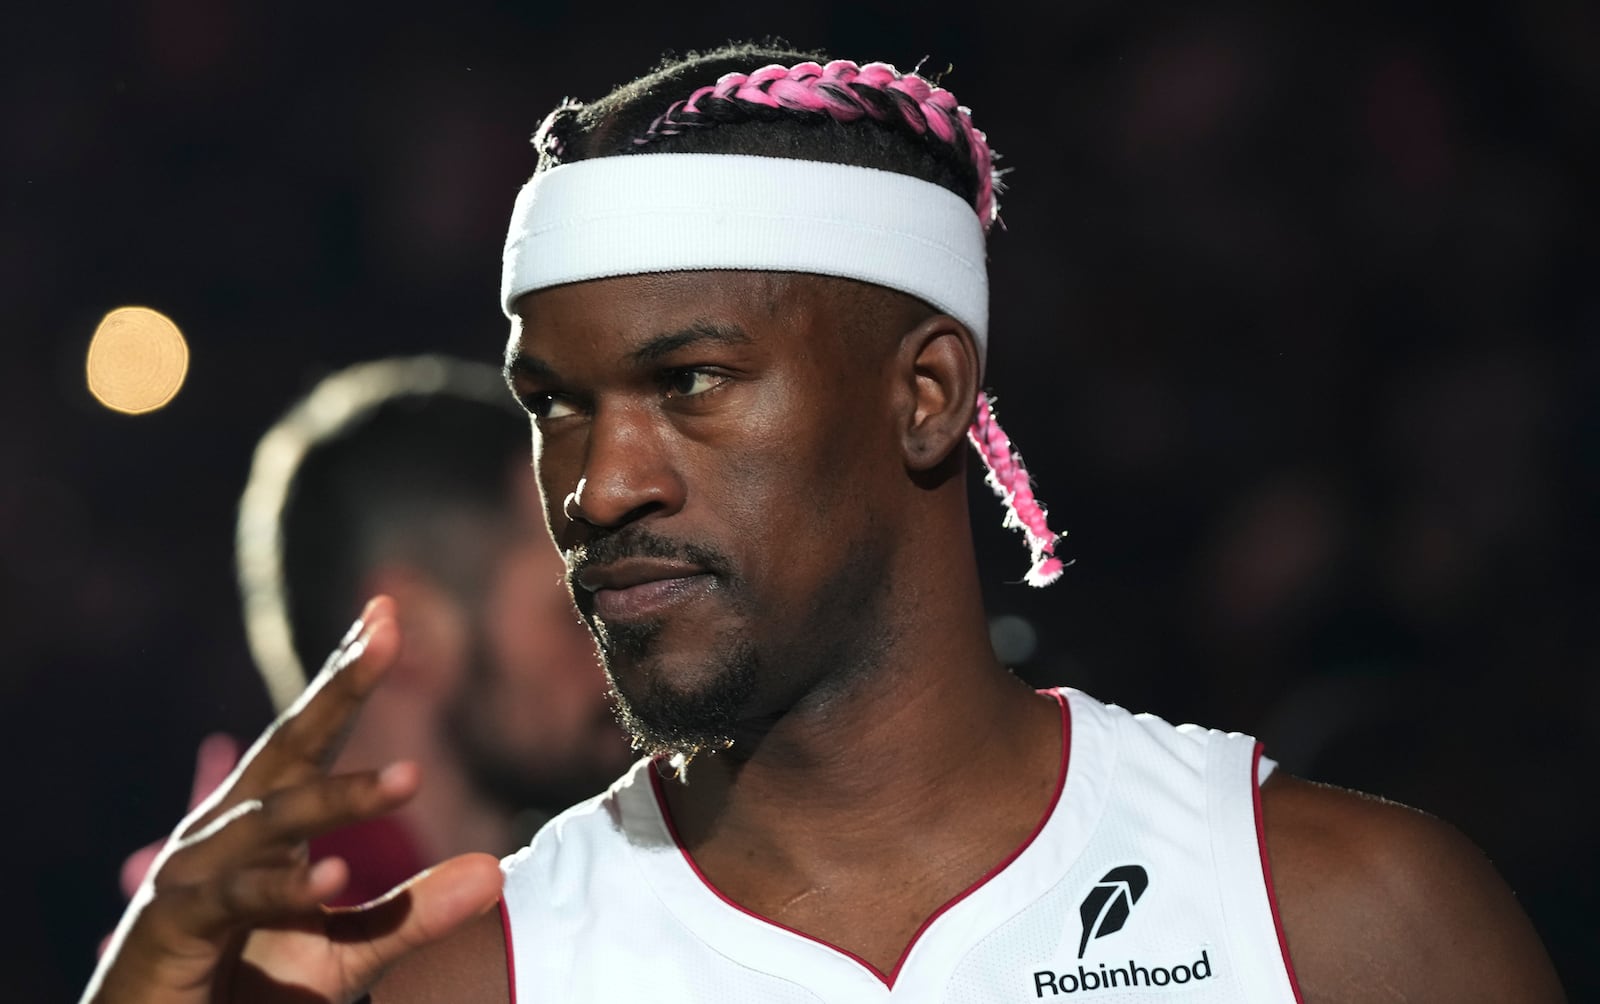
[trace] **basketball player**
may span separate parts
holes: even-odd
[[[1557,1001],[1562,992],[1531,926],[1482,855],[1447,825],[1404,808],[1283,776],[1250,739],[1131,715],[1072,690],[1036,694],[998,666],[988,644],[966,511],[963,440],[970,438],[1034,553],[1033,583],[1059,574],[1053,536],[981,388],[988,331],[984,236],[997,211],[988,141],[946,90],[882,64],[826,63],[795,53],[732,49],[670,65],[590,106],[563,105],[539,131],[540,168],[514,208],[502,293],[514,320],[507,371],[537,430],[535,456],[547,517],[644,759],[603,796],[570,809],[503,865],[470,855],[433,869],[386,903],[351,914],[315,910],[345,879],[336,861],[308,868],[297,852],[306,837],[403,803],[420,784],[411,764],[331,778],[322,766],[342,725],[379,683],[401,643],[390,602],[375,599],[312,692],[259,746],[237,779],[179,828],[183,837],[122,923],[120,946],[89,991],[98,1000],[353,1000],[371,986],[374,1001],[1040,1001],[1101,995],[1119,1001]]]

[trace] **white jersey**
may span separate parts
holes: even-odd
[[[881,973],[850,953],[747,912],[708,883],[677,839],[649,761],[642,761],[606,792],[556,817],[524,849],[506,860],[503,904],[513,1002],[724,1002],[728,1004],[904,1001],[955,1004],[1091,1000],[1125,1003],[1167,1001],[1287,1004],[1298,999],[1277,919],[1261,831],[1258,782],[1272,767],[1249,736],[1169,723],[1060,690],[1066,735],[1061,780],[1054,803],[1033,836],[984,880],[946,904],[924,925],[892,973]]]

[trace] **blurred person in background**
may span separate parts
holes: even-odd
[[[395,813],[328,834],[310,847],[314,859],[337,854],[351,866],[351,882],[338,901],[355,904],[380,895],[430,864],[467,851],[506,853],[525,842],[551,814],[604,788],[630,761],[628,746],[608,707],[605,680],[592,643],[562,584],[563,563],[549,538],[528,460],[529,431],[496,369],[439,355],[365,362],[326,378],[261,438],[241,502],[236,537],[239,580],[250,649],[276,709],[283,712],[300,695],[313,668],[372,593],[393,596],[406,639],[388,685],[366,706],[337,762],[340,769],[363,770],[404,757],[418,762],[429,781],[421,796]],[[201,743],[193,797],[198,802],[232,770],[240,750],[232,738],[218,733]],[[131,896],[160,848],[159,842],[133,855],[123,869],[123,890]]]

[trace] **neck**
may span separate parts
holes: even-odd
[[[894,646],[871,669],[852,678],[840,690],[798,702],[758,738],[692,763],[689,784],[663,786],[680,832],[691,848],[742,847],[803,872],[826,867],[829,859],[893,858],[910,841],[957,833],[947,825],[951,805],[972,804],[1001,808],[1016,793],[1018,824],[1026,829],[1036,821],[1044,801],[1032,795],[1053,783],[1060,739],[1059,711],[998,664],[991,650],[972,560],[936,579],[946,587],[919,595],[898,620]]]

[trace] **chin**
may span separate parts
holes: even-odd
[[[753,644],[743,635],[720,635],[712,646],[690,654],[682,651],[616,652],[603,649],[619,723],[626,730],[635,749],[650,756],[690,755],[730,746],[758,686],[760,661]]]

